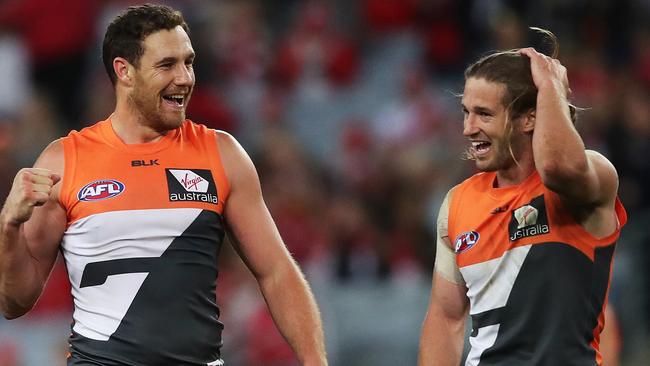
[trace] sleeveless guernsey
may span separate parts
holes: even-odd
[[[558,195],[546,188],[536,171],[519,186],[493,189],[496,173],[478,173],[457,186],[451,193],[448,224],[449,236],[456,255],[456,261],[468,290],[472,320],[471,349],[465,365],[496,365],[521,366],[546,365],[581,366],[601,364],[599,349],[599,335],[602,327],[615,243],[627,218],[621,202],[616,199],[616,212],[619,224],[616,232],[604,238],[596,239],[574,221],[562,204]]]
[[[126,145],[114,133],[109,119],[77,132],[73,131],[63,139],[65,166],[60,201],[67,212],[67,226],[61,245],[72,287],[74,310],[68,365],[221,365],[220,354],[222,326],[216,301],[217,256],[224,236],[223,211],[229,188],[218,152],[215,131],[187,120],[181,126],[153,143]]]

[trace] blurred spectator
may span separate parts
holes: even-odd
[[[56,319],[68,317],[72,314],[73,306],[70,294],[71,289],[65,264],[61,256],[56,262],[50,275],[48,282],[34,307],[29,313],[28,317],[35,320],[47,318],[52,318]]]
[[[0,197],[3,201],[6,198],[13,183],[13,180],[7,177],[13,177],[18,170],[12,152],[13,146],[12,141],[15,134],[15,126],[9,121],[0,119],[0,176],[5,178],[0,181]]]
[[[32,166],[43,149],[52,141],[62,136],[68,131],[63,131],[62,122],[59,115],[48,94],[35,92],[31,94],[20,114],[17,119],[14,131],[13,153],[17,163],[20,167]]]
[[[364,0],[363,4],[367,25],[370,31],[374,34],[397,32],[413,27],[416,20],[419,0]]]
[[[5,87],[0,90],[0,120],[5,120],[17,117],[27,100],[31,91],[30,71],[27,51],[21,39],[10,33],[5,33],[0,25],[0,66],[0,79],[5,85],[9,85],[12,87]]]
[[[18,351],[18,347],[12,342],[8,339],[4,339],[0,335],[0,366],[19,366],[23,364],[19,360]]]
[[[55,102],[55,106],[62,115],[63,123],[71,128],[79,125],[81,106],[84,100],[81,90],[86,70],[88,56],[87,52],[93,43],[95,23],[99,8],[99,0],[75,0],[61,1],[39,0],[6,0],[0,6],[0,24],[4,28],[13,30],[22,37],[29,51],[33,81],[37,89],[48,94]]]
[[[203,42],[202,53],[208,55],[197,60],[197,67],[210,77],[205,79],[206,84],[218,89],[217,93],[221,99],[220,104],[230,109],[231,119],[236,120],[236,132],[241,142],[249,148],[253,149],[260,136],[261,118],[257,105],[261,104],[267,87],[265,80],[268,65],[272,56],[270,44],[271,40],[261,9],[260,0],[222,1],[219,7],[215,7],[198,20],[201,24],[199,38]]]
[[[418,28],[422,34],[427,64],[434,72],[457,74],[462,71],[467,51],[467,36],[466,23],[463,18],[465,2],[449,0],[442,1],[421,1],[417,20]],[[499,29],[507,30],[506,24],[500,24]],[[410,3],[402,1],[401,3]]]
[[[279,230],[288,248],[298,262],[302,264],[307,263],[322,254],[324,242],[322,220],[317,213],[325,210],[322,184],[318,179],[317,167],[307,162],[299,146],[289,135],[278,130],[268,129],[260,150],[257,156],[257,164],[267,203]]]
[[[327,224],[330,236],[331,254],[334,258],[334,266],[333,271],[340,283],[346,283],[351,281],[385,279],[388,274],[388,266],[380,251],[378,234],[365,207],[358,197],[350,194],[340,193],[333,196],[330,202],[330,207]]]
[[[650,154],[650,110],[650,105],[648,101],[648,89],[634,83],[627,83],[620,102],[619,120],[611,126],[611,130],[607,132],[608,142],[613,152],[613,162],[617,168],[620,178],[620,193],[629,210],[634,211],[639,210],[643,207],[647,208],[650,203],[650,192],[647,188],[647,183],[650,179],[650,163],[648,159],[642,158]]]
[[[611,303],[607,305],[605,312],[605,325],[600,337],[600,349],[603,359],[603,366],[619,366],[623,340],[622,337],[617,313]]]
[[[226,131],[232,133],[236,131],[237,127],[237,121],[229,107],[219,95],[208,87],[197,84],[192,92],[191,102],[188,106],[187,114],[188,118],[198,123],[202,123],[209,127]]]
[[[301,365],[295,357],[291,349],[284,340],[274,324],[270,314],[264,306],[259,306],[249,319],[247,323],[248,344],[252,346],[248,348],[246,365],[283,366],[296,366]]]
[[[318,0],[309,0],[300,5],[299,12],[294,19],[293,27],[288,31],[288,36],[280,42],[277,57],[271,70],[273,81],[286,87],[291,87],[301,79],[306,83],[314,88],[320,87],[321,82],[331,86],[349,85],[356,75],[358,67],[358,56],[356,47],[350,40],[339,34],[334,28],[331,21],[331,8],[326,1]]]
[[[416,66],[404,71],[402,90],[400,98],[387,105],[383,109],[379,110],[373,124],[373,131],[376,142],[382,149],[391,148],[401,148],[420,143],[430,143],[432,139],[440,138],[443,133],[443,126],[444,110],[441,105],[436,99],[437,95],[428,87],[425,71]]]

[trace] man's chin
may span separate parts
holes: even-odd
[[[485,160],[482,161],[477,159],[475,162],[475,167],[476,165],[477,170],[484,172],[492,172],[498,170],[496,166],[489,161]]]
[[[180,127],[185,119],[185,113],[170,118],[166,118],[163,122],[164,122],[164,127],[168,129],[174,129]]]

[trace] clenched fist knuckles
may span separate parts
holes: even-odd
[[[13,184],[2,213],[3,219],[10,224],[19,225],[29,220],[32,215],[34,207],[44,205],[48,200],[55,184],[61,180],[61,176],[47,169],[37,168],[24,168],[19,171],[14,179]]]

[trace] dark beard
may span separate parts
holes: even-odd
[[[156,108],[157,104],[148,101],[143,98],[137,97],[139,94],[135,89],[128,97],[128,98],[134,106],[139,115],[138,120],[142,121],[145,125],[162,134],[166,133],[168,131],[179,127],[185,118],[184,113],[181,117],[179,123],[171,123],[163,118],[159,110]]]

